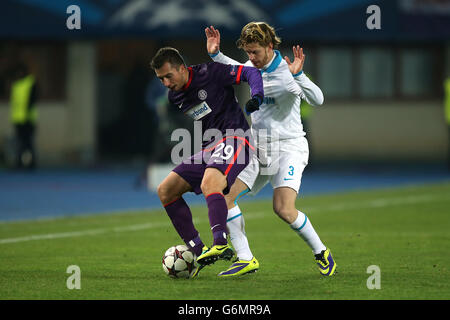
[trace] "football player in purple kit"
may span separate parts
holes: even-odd
[[[215,132],[209,140],[203,141],[202,150],[175,167],[158,187],[157,192],[161,202],[179,235],[197,257],[197,267],[191,272],[191,277],[195,277],[204,266],[214,263],[218,259],[231,259],[234,253],[227,241],[227,231],[226,223],[228,211],[224,195],[228,193],[237,176],[248,165],[253,149],[249,127],[235,96],[232,85],[246,81],[250,85],[252,98],[246,103],[245,110],[250,113],[259,109],[264,97],[262,78],[259,69],[240,65],[226,65],[214,62],[201,64],[188,67],[177,49],[166,47],[158,50],[151,62],[151,67],[161,81],[169,90],[168,96],[170,102],[178,107],[180,111],[190,116],[196,121],[201,121],[203,137],[208,136],[208,129]],[[214,241],[210,248],[204,245],[193,223],[190,209],[182,196],[186,191],[204,195],[207,203],[209,220]],[[216,136],[218,132],[222,133],[220,137]]]

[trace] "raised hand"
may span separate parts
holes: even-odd
[[[205,33],[207,40],[207,50],[209,54],[213,54],[218,52],[220,49],[220,32],[212,26],[205,28]]]
[[[297,46],[293,46],[293,50],[294,60],[291,62],[288,56],[285,56],[284,60],[285,59],[288,65],[289,69],[292,74],[296,74],[302,70],[306,56],[303,54],[303,50],[298,44]]]

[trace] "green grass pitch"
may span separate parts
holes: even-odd
[[[450,299],[450,259],[447,251],[450,246],[450,183],[303,197],[297,199],[297,207],[307,214],[324,243],[331,248],[338,267],[336,276],[329,278],[322,277],[316,268],[310,248],[283,222],[273,214],[271,201],[243,201],[240,206],[246,219],[246,228],[252,251],[260,262],[260,270],[256,273],[237,278],[218,279],[217,274],[228,266],[230,262],[220,261],[203,269],[198,278],[193,280],[171,279],[164,274],[161,265],[162,255],[168,247],[182,243],[163,210],[80,216],[54,219],[0,223],[0,299],[152,299],[175,300],[218,299],[222,300],[257,299],[289,300],[294,299]],[[205,206],[192,207],[194,219],[205,243],[209,245],[212,240]],[[81,271],[81,289],[68,290],[65,283],[71,274],[66,272],[69,265],[78,265]],[[367,282],[371,274],[366,271],[371,264],[380,267],[380,289],[368,289]]]

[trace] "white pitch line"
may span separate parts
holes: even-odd
[[[400,198],[382,198],[365,202],[347,203],[335,204],[327,206],[321,207],[312,207],[307,211],[319,211],[323,212],[330,211],[341,211],[359,209],[363,209],[380,208],[398,205],[402,205],[419,203],[423,203],[430,202],[438,200],[445,201],[450,201],[450,197],[447,196],[428,194],[423,195],[402,197]]]
[[[22,237],[12,238],[0,239],[0,244],[13,243],[21,242],[38,240],[53,239],[85,236],[103,234],[110,232],[122,232],[142,230],[147,229],[160,227],[169,226],[169,222],[165,223],[157,223],[159,224],[152,223],[132,225],[123,227],[116,227],[109,229],[105,229],[105,228],[89,230],[69,232],[57,233],[50,234],[34,235]]]
[[[0,239],[0,244],[16,243],[21,242],[40,240],[65,238],[72,237],[88,236],[93,235],[103,234],[111,232],[123,232],[136,231],[155,228],[162,227],[166,227],[171,225],[170,222],[166,222],[162,223],[151,223],[131,225],[122,227],[116,227],[109,229],[101,228],[103,229],[96,229],[80,231],[57,233],[50,234],[34,235],[21,237]],[[249,214],[245,219],[251,219],[258,218],[262,216],[262,214]],[[194,223],[205,223],[209,220],[203,219],[194,219]]]
[[[311,211],[325,212],[328,211],[340,211],[373,208],[380,208],[398,205],[411,204],[435,201],[437,200],[446,201],[450,201],[450,197],[446,196],[440,196],[429,194],[423,194],[425,195],[403,197],[399,198],[383,198],[360,203],[343,203],[320,207],[312,207],[304,211],[312,212]],[[102,228],[89,230],[68,232],[27,236],[21,237],[0,239],[0,244],[16,243],[21,242],[41,240],[74,237],[97,235],[112,232],[125,232],[142,230],[170,226],[170,221],[162,223],[151,223],[132,225],[121,227],[116,227],[109,229]],[[245,220],[261,218],[265,215],[260,212],[249,212],[245,214]],[[209,221],[205,219],[194,219],[194,223],[205,223]]]
[[[52,239],[72,237],[82,236],[89,235],[96,235],[101,234],[107,232],[107,230],[105,229],[95,229],[93,230],[78,231],[72,232],[56,233],[50,234],[34,235],[22,237],[0,239],[0,244],[13,243],[29,241],[37,240]]]

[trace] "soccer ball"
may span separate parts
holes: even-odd
[[[195,258],[193,253],[189,249],[186,245],[179,245],[168,248],[163,256],[162,261],[162,265],[164,272],[168,275],[173,278],[189,278],[192,272],[195,268]]]

